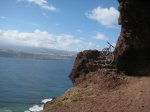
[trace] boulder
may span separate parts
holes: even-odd
[[[75,61],[73,68],[69,76],[72,81],[74,84],[80,81],[82,82],[83,81],[85,76],[90,72],[94,72],[95,71],[99,68],[98,64],[95,63],[96,59],[97,61],[100,53],[98,52],[100,51],[94,50],[86,50],[84,51],[79,53],[76,58]]]

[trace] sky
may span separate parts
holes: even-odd
[[[118,4],[117,0],[0,0],[0,47],[3,46],[29,47],[46,48],[63,50],[72,51],[82,51],[88,49],[96,49],[100,50],[105,47],[107,47],[106,41],[108,41],[114,45],[115,45],[120,33],[120,27],[118,24],[118,18],[119,14],[118,10]]]

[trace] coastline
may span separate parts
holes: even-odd
[[[28,60],[11,58],[0,58],[0,74],[1,72],[0,79],[0,86],[2,87],[0,91],[1,95],[0,96],[0,107],[1,105],[0,112],[8,111],[11,112],[23,112],[27,110],[35,105],[41,106],[43,104],[42,101],[43,100],[47,98],[53,98],[54,96],[58,96],[63,93],[64,93],[64,91],[73,86],[72,85],[72,84],[68,77],[73,65],[73,61],[67,60],[61,61],[63,60],[31,60],[33,59]]]
[[[50,102],[54,99],[52,98],[46,98],[48,99],[44,99],[42,100],[40,105],[34,105],[27,110],[23,111],[26,112],[42,112],[44,108],[44,104],[48,103],[46,102]]]

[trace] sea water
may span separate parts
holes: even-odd
[[[56,97],[61,94],[65,92],[66,90],[72,86],[72,84],[68,76],[71,71],[74,61],[75,60],[44,60],[26,59],[8,58],[4,58],[0,57],[0,112],[24,112],[39,111],[43,108],[43,104],[48,101],[52,99],[50,98]]]

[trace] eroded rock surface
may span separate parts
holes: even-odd
[[[82,52],[81,52],[77,55],[72,71],[70,75],[71,76],[69,76],[73,83],[77,82],[76,78],[77,79],[78,77],[78,83],[79,81],[79,77],[81,82],[82,81],[83,81],[86,74],[90,73],[88,72],[93,72],[97,70],[99,67],[97,63],[95,62],[99,60],[99,58],[98,58],[100,54],[100,52],[96,50],[95,51],[87,50]]]
[[[119,8],[120,13],[119,22],[120,23],[122,27],[121,29],[121,33],[116,46],[116,53],[117,63],[118,69],[119,69],[126,72],[127,74],[134,75],[132,74],[139,75],[149,75],[150,73],[150,12],[149,8],[150,4],[150,1],[146,0],[118,0],[120,5]]]
[[[73,83],[75,84],[84,83],[82,82],[87,81],[95,83],[99,82],[100,80],[99,81],[97,80],[99,76],[103,76],[104,74],[105,78],[108,77],[110,78],[112,76],[116,76],[114,75],[119,73],[118,72],[116,68],[116,65],[114,64],[109,65],[105,64],[105,58],[100,51],[94,50],[87,50],[82,52],[81,52],[77,55],[72,71],[69,76]],[[112,74],[111,75],[111,76],[108,75]]]

